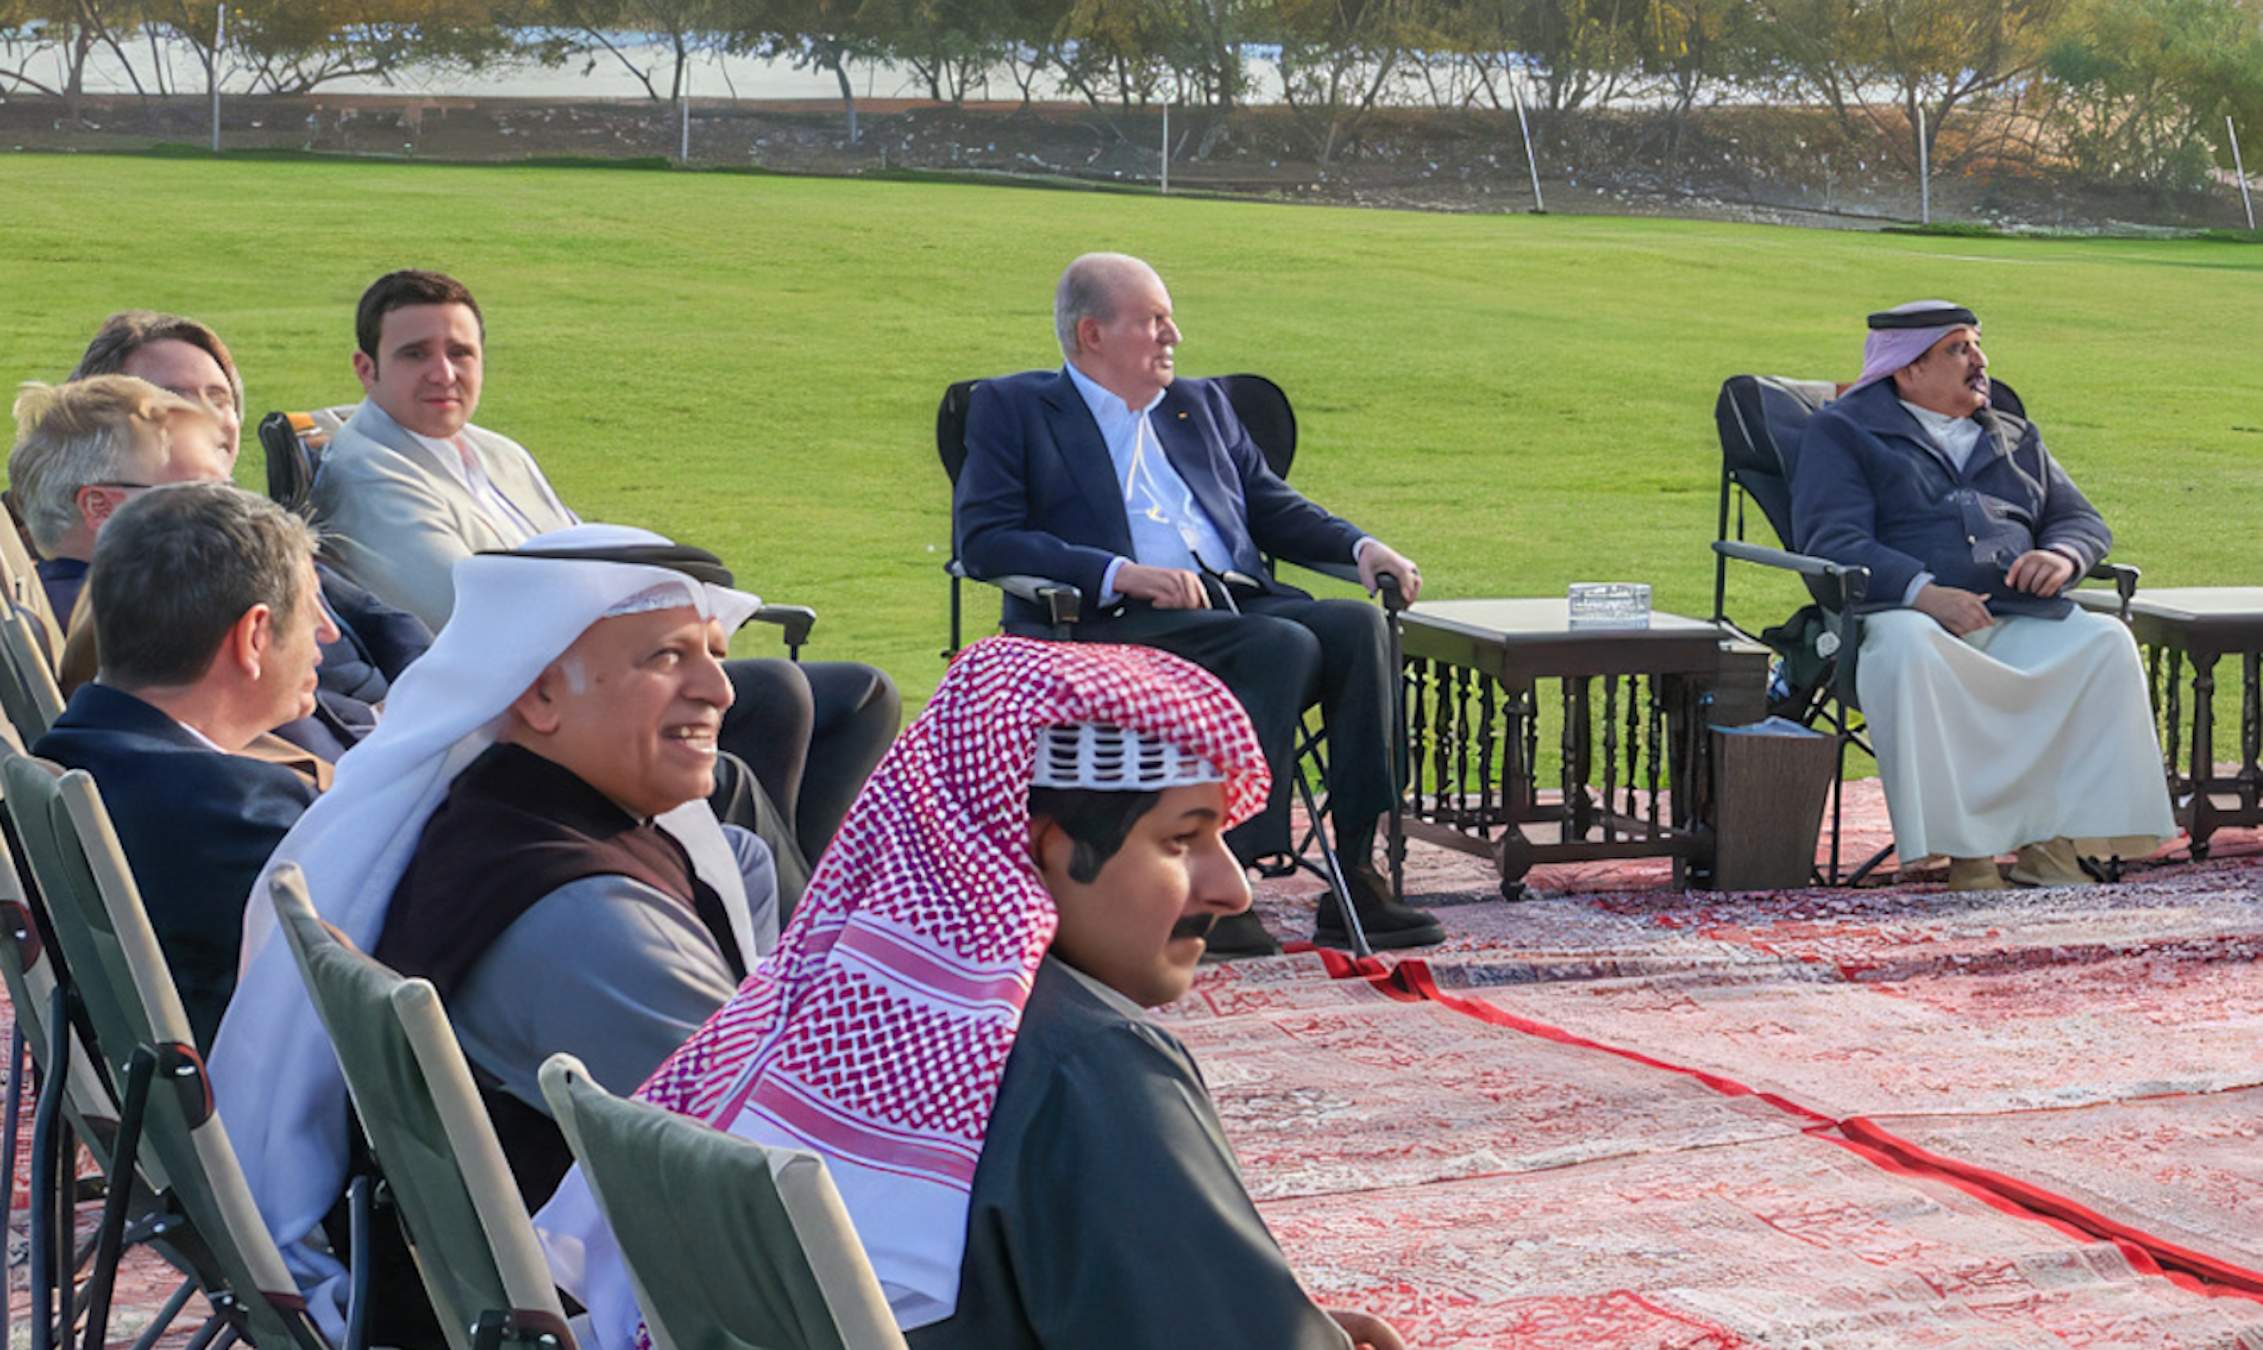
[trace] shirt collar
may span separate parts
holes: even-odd
[[[1978,424],[1968,417],[1953,417],[1901,399],[1901,406],[1911,413],[1926,430],[1938,439],[1964,434],[1959,424],[1969,423],[1977,430]]]
[[[1144,1008],[1112,987],[1081,971],[1058,957],[1048,953],[1045,960],[1078,983],[1111,1008],[1130,1018],[1141,1019],[1146,1015]]]
[[[1105,388],[1085,374],[1072,361],[1065,364],[1064,369],[1095,417],[1105,425],[1111,419],[1121,419],[1150,412],[1161,402],[1165,391],[1160,390],[1146,405],[1137,409],[1131,409],[1125,400]]]

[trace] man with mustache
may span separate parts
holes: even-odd
[[[560,1050],[580,1055],[608,1088],[628,1092],[729,996],[776,934],[776,875],[769,853],[752,834],[719,824],[708,800],[715,787],[718,730],[733,693],[720,659],[730,635],[759,605],[711,555],[640,530],[585,524],[457,564],[455,615],[396,691],[384,718],[277,849],[271,867],[296,863],[321,916],[399,973],[429,978],[444,999],[523,1195],[539,1205],[571,1161],[535,1082],[541,1061]],[[303,1242],[342,1193],[346,1169],[345,1087],[261,892],[244,925],[244,975],[211,1059],[218,1102],[263,1215],[310,1293],[318,1320],[334,1317],[335,1264]],[[413,1276],[380,1293],[380,1307],[414,1309]]]
[[[1322,1310],[1300,1285],[1249,1196],[1198,1068],[1185,1046],[1142,1013],[1186,994],[1214,923],[1248,908],[1250,889],[1222,835],[1266,801],[1270,775],[1247,715],[1221,682],[1188,662],[1151,648],[992,637],[962,652],[927,706],[878,767],[774,954],[638,1095],[766,1144],[808,1148],[822,1155],[913,1350],[1157,1350],[1195,1345],[1277,1350],[1405,1350],[1395,1330],[1366,1312]],[[608,1232],[577,1174],[536,1219],[561,1283],[591,1311],[589,1343],[606,1350],[635,1345],[637,1314]]]
[[[2064,595],[2106,555],[2112,536],[2100,516],[2045,447],[2035,424],[1990,406],[1991,386],[1975,313],[1944,301],[1919,301],[1870,315],[1863,374],[1808,424],[1793,477],[1793,519],[1798,550],[1870,570],[1869,604],[1856,674],[1904,867],[1946,853],[1954,889],[1999,888],[1995,857],[2017,850],[2011,880],[2032,885],[2085,885],[2084,857],[2143,856],[2175,833],[2139,653],[2122,623],[2075,607]]]

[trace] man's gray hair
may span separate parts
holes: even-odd
[[[210,668],[225,636],[253,605],[267,604],[278,628],[305,618],[301,605],[319,602],[319,597],[305,594],[304,569],[315,553],[318,538],[309,524],[275,503],[224,481],[168,485],[150,490],[119,508],[99,534],[87,585],[94,612],[102,682],[126,690],[184,687],[198,682]]]
[[[151,460],[164,456],[170,444],[170,421],[175,415],[211,416],[201,407],[135,377],[106,375],[54,386],[33,382],[24,383],[13,408],[19,431],[8,463],[9,483],[35,545],[50,554],[80,522],[78,491],[89,484],[130,482]]]
[[[1079,350],[1078,323],[1090,317],[1104,324],[1115,318],[1118,283],[1127,273],[1153,271],[1143,260],[1123,253],[1101,252],[1084,254],[1068,264],[1057,285],[1054,306],[1056,333],[1065,358],[1074,358]]]

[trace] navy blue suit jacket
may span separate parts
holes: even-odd
[[[1131,557],[1133,548],[1119,480],[1096,421],[1066,371],[1036,371],[985,381],[970,396],[966,426],[967,459],[956,483],[954,517],[958,557],[975,578],[1032,574],[1074,584],[1083,593],[1083,619],[1095,618],[1108,564],[1117,557]],[[1261,554],[1296,562],[1349,563],[1362,531],[1304,498],[1273,472],[1233,411],[1223,388],[1209,379],[1179,379],[1149,416],[1162,448],[1231,552],[1233,568],[1278,591],[1295,593],[1268,576]],[[1004,616],[1008,624],[1043,620],[1035,608],[1008,596]]]
[[[201,1048],[208,1048],[235,986],[244,909],[261,867],[316,795],[311,782],[285,766],[211,749],[161,710],[97,682],[79,688],[55,724],[32,748],[41,757],[90,773],[99,788]]]
[[[1891,381],[1881,381],[1828,404],[1813,417],[1801,441],[1793,477],[1792,515],[1798,551],[1871,569],[1868,609],[1898,607],[1915,577],[1929,570],[1939,584],[1983,594],[1993,613],[2061,618],[2073,607],[2063,596],[2036,596],[2013,590],[2005,580],[2012,561],[2033,548],[2061,548],[2080,559],[2069,589],[2107,555],[2112,537],[2102,518],[2046,449],[2036,426],[2020,417],[1984,408],[1977,416],[1985,432],[1960,470],[1898,399]]]

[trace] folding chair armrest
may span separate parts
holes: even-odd
[[[1356,565],[1349,563],[1329,563],[1325,562],[1303,563],[1296,564],[1309,571],[1353,584],[1361,584],[1362,580]]]
[[[2084,579],[2112,582],[2120,602],[2120,616],[2126,624],[2129,617],[2130,605],[2139,584],[2141,569],[2133,565],[2101,561],[2092,567]]]
[[[1081,610],[1082,594],[1079,588],[1071,584],[1035,575],[1009,574],[986,578],[973,577],[961,561],[954,559],[945,564],[945,572],[955,579],[975,581],[994,586],[1012,596],[1040,607],[1045,611],[1048,624],[1056,626],[1076,623]]]
[[[1849,608],[1866,598],[1870,576],[1869,568],[1845,566],[1823,558],[1799,554],[1733,540],[1717,540],[1712,544],[1715,551],[1726,557],[1836,582],[1845,606]]]
[[[751,617],[755,621],[779,625],[783,630],[783,638],[789,649],[798,649],[807,642],[817,618],[815,610],[805,606],[764,604]]]

